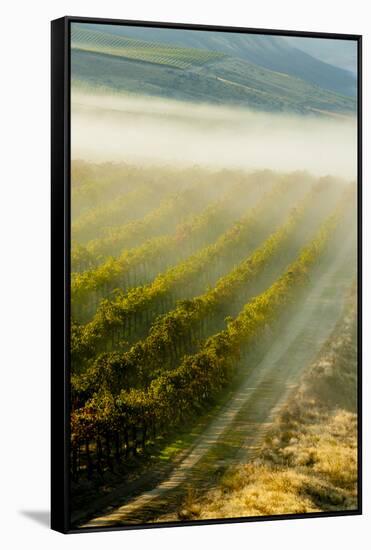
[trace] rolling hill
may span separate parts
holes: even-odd
[[[321,88],[296,77],[268,69],[245,60],[240,57],[206,49],[175,46],[171,44],[140,40],[125,36],[82,28],[75,25],[72,35],[71,75],[73,84],[92,91],[104,88],[116,92],[121,92],[208,103],[241,105],[255,110],[306,113],[352,113],[356,110],[354,99]]]
[[[308,41],[298,37],[291,37],[251,34],[174,29],[165,29],[150,27],[139,27],[131,26],[123,27],[115,25],[89,25],[85,23],[84,27],[118,36],[124,35],[129,38],[149,41],[189,48],[194,48],[227,54],[271,70],[285,73],[289,75],[303,79],[307,82],[344,95],[355,96],[356,92],[356,77],[344,68],[330,64],[335,54],[340,47],[349,49],[352,43],[343,41],[335,41],[328,39],[314,39],[309,44],[311,49],[308,49]],[[318,50],[322,52],[331,50],[332,54],[325,63]]]

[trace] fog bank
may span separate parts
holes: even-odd
[[[199,165],[212,168],[242,168],[247,170],[265,168],[287,171],[306,169],[319,176],[329,174],[350,178],[356,178],[357,156],[357,133],[356,120],[339,115],[330,117],[315,117],[253,112],[240,108],[198,104],[144,97],[140,98],[130,97],[86,94],[82,92],[72,91],[72,157],[96,162],[107,161],[117,161],[162,164]]]

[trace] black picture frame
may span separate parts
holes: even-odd
[[[341,516],[362,514],[362,39],[362,35],[294,31],[290,30],[255,29],[240,27],[218,26],[80,17],[67,16],[51,21],[51,528],[62,533],[74,533],[167,527],[191,525],[218,524]],[[222,32],[339,39],[356,41],[358,54],[357,103],[358,134],[357,155],[358,196],[357,200],[358,274],[358,422],[358,506],[356,510],[268,516],[175,522],[169,522],[112,527],[72,528],[70,522],[70,451],[69,400],[70,368],[70,220],[71,201],[70,194],[70,28],[71,23],[91,23]]]

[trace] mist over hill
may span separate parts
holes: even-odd
[[[266,168],[284,171],[305,169],[317,175],[332,174],[349,178],[356,178],[356,122],[350,118],[327,118],[282,114],[260,113],[234,107],[218,106],[153,98],[85,94],[75,89],[72,95],[72,146],[75,158],[98,161],[128,161],[141,164],[171,164],[179,166],[199,165],[208,167],[253,169]]]

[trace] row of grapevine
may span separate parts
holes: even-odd
[[[216,242],[200,250],[185,260],[156,277],[151,284],[133,288],[126,294],[117,296],[114,300],[103,300],[100,305],[92,321],[83,326],[72,324],[72,359],[74,368],[81,371],[81,365],[85,360],[99,352],[114,349],[125,341],[133,341],[144,334],[155,317],[171,308],[176,300],[194,296],[218,279],[222,274],[228,272],[233,265],[244,257],[262,241],[276,223],[285,216],[291,203],[287,204],[287,196],[295,185],[293,181],[284,181],[279,183],[270,191],[265,194],[255,209],[249,209],[248,213],[218,238]]]
[[[126,220],[122,224],[105,227],[103,236],[92,239],[84,246],[78,245],[72,247],[71,260],[73,272],[80,272],[102,263],[109,257],[115,256],[124,250],[139,244],[151,236],[165,234],[173,230],[179,220],[185,220],[190,213],[198,213],[207,203],[211,197],[223,191],[224,186],[215,187],[209,182],[196,186],[192,186],[181,191],[170,193],[164,197],[158,206],[156,205],[161,197],[161,193],[152,186],[134,193],[137,204],[138,210],[148,210],[147,214],[142,218],[129,221],[132,216],[126,216],[125,212],[118,212],[118,220]],[[115,205],[107,211],[103,208],[103,215],[109,220],[112,215],[111,210],[115,210]],[[84,257],[88,258],[88,265],[84,266],[83,261]],[[148,193],[150,197],[143,197],[143,193]],[[151,204],[155,208],[151,210]]]
[[[99,355],[82,375],[73,377],[73,386],[78,391],[82,391],[84,395],[93,393],[103,386],[117,383],[116,378],[119,372],[122,387],[144,386],[161,371],[173,368],[183,354],[193,352],[195,348],[210,332],[215,331],[217,317],[225,318],[226,311],[231,309],[231,304],[247,302],[250,285],[274,262],[275,266],[278,262],[277,255],[285,263],[285,249],[297,232],[299,224],[303,224],[320,191],[324,189],[322,184],[317,184],[300,202],[297,208],[292,211],[288,219],[257,248],[229,273],[217,281],[216,285],[201,296],[179,302],[173,310],[155,319],[147,338],[136,343],[128,352],[110,352]]]
[[[221,170],[211,173],[200,167],[194,166],[181,169],[168,166],[164,167],[140,166],[130,164],[109,162],[96,164],[79,160],[71,160],[71,198],[72,218],[73,222],[90,210],[100,206],[104,206],[125,193],[129,193],[143,186],[158,188],[165,188],[176,192],[190,187],[196,182],[209,185],[209,188],[224,189],[227,184],[233,185],[239,181],[245,181],[247,175],[235,170]],[[267,171],[258,171],[254,177],[259,178],[268,177]]]
[[[152,208],[158,205],[161,199],[170,190],[152,185],[143,185],[131,191],[126,192],[107,203],[90,209],[85,212],[74,221],[71,226],[72,237],[73,241],[82,244],[98,236],[103,232],[105,228],[121,224],[123,219],[127,221],[142,217]]]
[[[79,473],[79,466],[85,469],[89,477],[95,469],[102,474],[106,467],[113,469],[115,459],[118,463],[131,452],[136,455],[139,446],[144,448],[148,440],[177,426],[191,416],[200,412],[230,381],[248,351],[263,335],[267,326],[273,326],[279,316],[298,296],[298,292],[308,281],[308,274],[322,257],[349,203],[349,195],[322,224],[312,241],[301,250],[298,256],[269,288],[246,304],[236,318],[228,323],[226,328],[208,339],[196,354],[185,356],[178,368],[162,373],[144,389],[123,389],[119,378],[113,379],[109,389],[104,385],[81,407],[74,410],[71,416],[72,438],[72,469],[75,479]],[[78,459],[85,448],[85,460]]]
[[[87,322],[95,312],[101,300],[106,297],[117,288],[126,291],[135,286],[147,284],[160,272],[189,255],[198,248],[212,242],[224,231],[234,218],[234,211],[229,208],[225,201],[221,200],[210,205],[200,214],[192,216],[190,220],[177,225],[173,234],[150,238],[139,246],[125,251],[118,258],[110,258],[97,267],[78,273],[73,274],[71,285],[71,296],[72,318],[79,322]]]
[[[101,300],[109,295],[109,293],[118,288],[123,291],[127,291],[132,287],[149,283],[159,273],[187,257],[198,249],[210,243],[226,230],[244,210],[248,201],[251,205],[258,199],[266,185],[247,180],[244,184],[238,183],[232,186],[223,196],[210,204],[200,213],[190,215],[188,220],[178,223],[173,234],[150,238],[140,246],[126,250],[116,258],[110,258],[97,267],[83,272],[72,273],[71,289],[72,318],[78,322],[86,322],[95,312]],[[81,247],[74,251],[81,254]],[[192,207],[186,211],[191,212]]]
[[[124,248],[128,248],[145,239],[152,233],[156,233],[156,230],[161,232],[162,228],[166,233],[166,227],[172,227],[176,222],[178,215],[184,211],[185,195],[179,194],[174,196],[166,197],[157,208],[151,210],[142,218],[131,221],[127,221],[123,224],[116,227],[107,227],[105,235],[89,241],[85,246],[79,245],[76,246],[72,245],[71,258],[72,272],[78,272],[85,271],[91,266],[95,267],[103,262],[108,257],[114,256]],[[89,260],[87,266],[82,263],[83,251]]]
[[[323,183],[318,183],[291,213],[288,219],[255,250],[229,273],[220,279],[215,286],[202,295],[189,300],[179,302],[174,310],[157,318],[152,326],[148,337],[138,342],[128,351],[121,353],[117,351],[99,355],[83,375],[74,377],[73,385],[77,392],[82,391],[83,395],[92,394],[100,388],[116,384],[119,375],[121,387],[145,386],[162,371],[172,369],[184,354],[193,353],[203,340],[213,332],[217,332],[224,323],[226,313],[234,315],[259,287],[264,288],[268,278],[263,276],[269,266],[272,272],[268,280],[274,280],[276,272],[280,273],[287,265],[289,257],[295,257],[300,244],[291,245],[301,227],[307,227],[312,208],[316,206],[323,190]],[[345,191],[339,203],[348,199],[349,192]],[[304,230],[302,240],[306,241],[307,230]]]
[[[144,185],[158,185],[159,182],[155,179],[150,171],[145,169],[121,163],[109,163],[97,164],[89,163],[79,160],[73,160],[71,164],[71,197],[72,219],[74,221],[98,205],[102,206],[125,193],[129,193]]]

